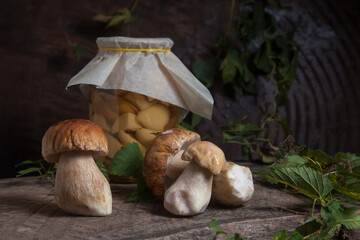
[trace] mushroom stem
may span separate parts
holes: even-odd
[[[97,166],[90,151],[68,151],[61,154],[56,175],[55,184],[55,192],[54,194],[57,205],[64,210],[71,213],[76,214],[94,216],[103,216],[111,214],[112,206],[112,197],[109,183]]]
[[[213,174],[208,170],[199,166],[195,163],[191,162],[185,169],[173,185],[165,192],[164,201],[164,207],[170,212],[176,215],[189,216],[201,213],[205,210],[209,203],[211,197]]]
[[[252,173],[248,167],[238,165],[232,162],[227,162],[219,175],[214,176],[213,182],[212,195],[212,199],[224,205],[229,206],[237,206],[242,204],[248,201],[252,198],[254,191],[254,186],[252,177]]]
[[[167,165],[165,173],[165,181],[164,179],[165,190],[167,190],[176,180],[181,174],[184,170],[189,164],[191,162],[182,160],[181,157],[184,151],[185,150],[179,150],[176,154],[169,156],[169,157],[167,161]]]

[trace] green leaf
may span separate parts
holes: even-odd
[[[73,50],[79,60],[82,57],[84,52],[82,47],[76,43],[70,43],[70,46],[72,50]]]
[[[260,1],[255,1],[253,12],[253,27],[255,28],[255,32],[258,37],[262,32],[264,32],[266,27],[264,11],[264,7],[263,3],[259,2]]]
[[[14,166],[15,167],[23,166],[24,165],[39,164],[43,162],[43,160],[41,159],[37,160],[26,160],[19,163]]]
[[[243,236],[242,236],[238,233],[234,233],[234,236],[224,239],[227,240],[247,240],[247,238]]]
[[[15,176],[18,177],[28,174],[36,172],[40,174],[38,175],[42,175],[41,170],[43,169],[40,167],[30,167],[30,168],[18,171],[18,174]]]
[[[205,60],[200,58],[196,60],[195,61],[193,65],[193,71],[195,76],[208,88],[212,87],[213,83],[214,85],[215,78],[217,71],[217,65],[218,63],[216,58],[210,58]]]
[[[269,40],[265,40],[263,44],[260,47],[255,57],[254,62],[256,68],[266,73],[271,73],[273,70],[274,64],[271,59],[270,57],[271,55],[271,44]]]
[[[280,163],[277,164],[273,166],[273,168],[277,168],[292,167],[297,167],[304,166],[308,164],[308,159],[307,159],[296,154],[292,155],[289,155],[285,158],[281,159]]]
[[[296,232],[300,233],[303,236],[307,236],[316,232],[320,230],[322,226],[323,225],[319,222],[319,218],[316,216],[312,216],[303,223],[303,224],[296,228]]]
[[[285,134],[288,135],[292,135],[293,133],[293,132],[289,125],[287,121],[283,119],[279,120],[278,121],[278,122],[282,128]]]
[[[301,193],[312,199],[323,199],[331,192],[333,188],[333,184],[326,178],[313,169],[305,166],[299,167],[291,167],[279,168],[273,169],[265,173],[259,175],[271,181],[284,184],[289,186]]]
[[[155,198],[153,194],[152,193],[151,189],[147,187],[146,183],[143,177],[141,177],[138,181],[137,186],[135,190],[126,200],[126,202],[133,202],[146,201],[151,200]]]
[[[117,25],[123,22],[125,22],[125,21],[127,17],[126,15],[122,15],[118,14],[119,15],[112,16],[110,20],[106,26],[106,28],[109,28]]]
[[[248,117],[246,116],[243,117],[238,119],[232,120],[227,123],[227,125],[221,127],[223,134],[225,140],[228,140],[236,138],[247,138],[255,135],[261,132],[262,130],[261,128],[254,124],[250,123],[243,123],[243,121]]]
[[[103,160],[99,160],[101,161],[97,161],[96,163],[98,167],[108,181],[109,181],[108,169],[106,167],[103,163]]]
[[[94,21],[106,23],[110,21],[112,17],[112,16],[107,15],[103,14],[100,14],[96,15],[93,19]]]
[[[280,230],[273,236],[273,240],[285,240],[287,239],[287,235],[285,230]]]
[[[137,143],[130,143],[130,144],[123,146],[114,156],[109,167],[109,172],[112,174],[120,176],[129,176],[133,177],[137,179],[141,179],[142,177],[142,165],[144,158],[143,154],[140,151],[139,147]]]
[[[355,177],[360,178],[360,157],[356,156],[355,154],[339,152],[335,156],[336,162],[338,162],[337,167],[336,169],[338,173],[345,174],[347,175],[350,174]]]
[[[325,227],[322,231],[320,235],[328,238],[333,236],[335,231],[338,231],[342,225],[348,229],[359,228],[360,226],[360,221],[359,210],[354,207],[350,208],[343,207],[341,202],[336,200],[332,200],[327,206],[322,208],[320,212],[325,222]]]
[[[191,122],[191,127],[194,128],[199,125],[202,119],[203,118],[199,115],[193,113],[192,115]]]
[[[231,49],[226,56],[220,66],[220,70],[222,71],[222,82],[223,84],[227,84],[233,82],[237,74],[238,69],[241,69],[242,66],[240,65],[241,61],[241,58],[239,54],[235,49]]]
[[[211,221],[210,228],[212,231],[216,232],[216,236],[217,235],[221,234],[228,235],[228,233],[224,231],[222,231],[219,227],[216,219],[214,219]]]

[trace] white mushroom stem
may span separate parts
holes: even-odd
[[[226,162],[225,165],[219,175],[214,176],[212,192],[212,199],[222,204],[229,206],[237,206],[242,204],[248,201],[252,198],[254,191],[254,186],[252,177],[252,173],[248,167],[240,166],[232,162]]]
[[[165,192],[164,201],[164,207],[170,212],[176,215],[186,216],[190,216],[195,215],[201,213],[205,210],[208,205],[211,198],[211,193],[213,178],[213,174],[208,170],[199,166],[195,163],[191,162],[171,187]]]
[[[191,162],[182,160],[181,157],[184,151],[185,150],[180,150],[175,154],[170,156],[167,160],[167,165],[165,173],[165,182],[164,180],[165,190],[166,190],[175,182],[184,170],[189,164]]]
[[[69,213],[82,215],[97,216],[103,216],[111,214],[112,208],[112,197],[109,183],[97,166],[90,151],[69,151],[61,154],[56,175],[55,184],[55,200],[58,206]]]

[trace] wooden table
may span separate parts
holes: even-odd
[[[281,229],[292,230],[304,221],[308,216],[299,213],[309,212],[312,202],[302,196],[292,194],[259,181],[255,180],[255,193],[252,200],[241,207],[233,208],[226,208],[211,202],[204,213],[191,217],[177,217],[170,214],[163,208],[162,202],[158,200],[136,203],[125,203],[125,200],[136,186],[132,184],[112,184],[113,202],[113,213],[106,217],[94,217],[72,216],[57,207],[53,197],[53,185],[48,182],[42,182],[39,177],[24,177],[24,178],[0,180],[0,239],[132,239],[213,239],[215,234],[209,227],[212,219],[217,219],[220,228],[232,234],[237,232],[251,239],[272,239],[273,234]]]

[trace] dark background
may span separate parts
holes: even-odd
[[[231,1],[217,0],[200,1],[170,0],[139,1],[135,11],[138,19],[129,26],[118,26],[106,29],[105,25],[91,20],[98,13],[109,13],[123,7],[130,7],[133,1],[103,1],[81,0],[77,1],[53,0],[0,0],[0,74],[1,78],[0,97],[0,148],[1,158],[0,177],[13,177],[18,169],[14,168],[14,164],[27,159],[36,160],[41,158],[41,138],[51,124],[70,118],[88,118],[88,101],[75,86],[66,91],[65,87],[70,78],[83,68],[96,54],[96,38],[101,36],[170,37],[175,43],[172,50],[190,70],[195,59],[209,54],[217,40],[224,35],[228,23]],[[331,154],[340,151],[360,152],[358,148],[360,141],[360,84],[359,80],[360,56],[360,1],[314,0],[297,0],[285,2],[289,9],[275,12],[279,26],[285,28],[298,26],[295,38],[301,48],[299,56],[299,65],[295,81],[289,94],[289,104],[281,110],[283,115],[289,122],[297,142],[321,149]],[[238,97],[234,100],[227,96],[219,85],[211,89],[215,100],[213,121],[204,120],[197,129],[202,135],[209,134],[214,143],[221,144],[221,132],[219,127],[231,120],[248,114],[250,122],[259,122],[261,115],[257,109],[258,105],[266,105],[271,98],[272,90],[271,85],[265,77],[259,77],[256,81],[258,95]],[[237,145],[222,146],[229,160],[240,160],[240,151]],[[85,49],[83,57],[79,59],[69,46],[70,43],[77,43]],[[273,128],[275,143],[283,141],[286,136],[275,125]]]

